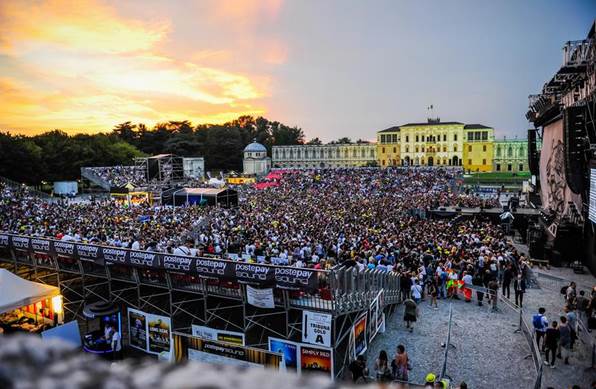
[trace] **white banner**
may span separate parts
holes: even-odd
[[[302,337],[303,342],[327,347],[331,347],[331,334],[332,316],[333,315],[309,311],[303,311],[302,332],[303,336]]]
[[[245,346],[245,338],[244,334],[240,332],[226,331],[204,326],[201,326],[193,324],[191,327],[192,329],[192,335],[204,339],[211,340]]]
[[[273,293],[273,289],[257,289],[248,285],[246,286],[247,302],[251,305],[262,308],[275,308]]]

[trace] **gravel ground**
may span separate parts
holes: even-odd
[[[564,365],[560,359],[555,360],[555,369],[545,367],[543,377],[543,388],[552,387],[557,388],[568,388],[575,384],[580,385],[581,388],[590,388],[593,381],[596,381],[596,370],[587,371],[591,364],[591,342],[596,341],[596,330],[591,333],[581,333],[580,338],[570,359],[570,365]],[[541,307],[546,308],[546,316],[549,321],[556,320],[560,322],[559,318],[563,313],[564,300],[560,294],[560,289],[564,284],[538,278],[540,288],[528,290],[525,297],[524,306],[524,317],[531,326],[532,315]],[[541,271],[545,273],[577,281],[579,287],[587,292],[590,279],[594,282],[594,277],[583,275],[579,278],[569,269],[558,268],[551,271]]]
[[[469,388],[531,388],[534,382],[535,374],[532,360],[524,358],[531,352],[523,335],[513,332],[517,327],[518,317],[513,311],[504,307],[496,312],[491,312],[487,306],[479,307],[474,303],[466,303],[460,300],[454,300],[453,305],[452,343],[456,348],[450,348],[447,366],[447,375],[451,377],[454,383],[466,382]],[[448,320],[448,304],[444,301],[439,301],[439,310],[430,309],[427,302],[421,302],[421,316],[413,333],[407,331],[403,322],[403,307],[399,308],[395,314],[388,320],[386,332],[374,339],[368,351],[368,362],[370,371],[374,376],[374,362],[381,348],[386,350],[390,357],[394,354],[396,346],[401,343],[405,345],[413,365],[409,381],[422,384],[428,372],[440,373],[443,364],[444,350],[441,345],[446,339]]]

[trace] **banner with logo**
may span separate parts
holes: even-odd
[[[313,346],[301,345],[300,350],[300,369],[302,374],[309,373],[323,373],[328,374],[333,379],[333,353],[332,349],[326,349]]]
[[[254,288],[247,284],[246,289],[247,302],[251,305],[261,308],[274,308],[275,306],[274,298],[273,293],[273,289],[270,288],[266,289],[260,289]]]
[[[303,310],[302,327],[302,340],[304,343],[308,343],[326,347],[331,347],[332,314],[328,314]]]
[[[264,350],[204,339],[185,334],[174,333],[174,353],[176,362],[180,362],[186,360],[194,360],[203,362],[232,365],[265,367],[279,369],[282,362],[282,355]]]
[[[132,308],[128,308],[129,328],[129,344],[134,347],[151,354],[159,354],[162,352],[171,352],[172,339],[171,328],[171,321],[169,317],[148,313],[138,310]]]
[[[245,335],[240,332],[226,331],[204,326],[201,326],[193,324],[192,326],[192,335],[206,340],[212,340],[227,343],[243,346],[245,345]]]
[[[132,266],[164,269],[168,271],[195,274],[201,277],[234,280],[242,283],[264,287],[274,287],[293,290],[315,290],[318,286],[319,272],[312,269],[307,269],[284,266],[275,266],[260,264],[231,261],[217,258],[203,258],[180,256],[152,252],[132,250],[119,247],[110,247],[83,243],[17,235],[16,234],[0,234],[0,248],[7,248],[17,250],[22,254],[39,254],[68,257],[77,260],[91,262],[101,265],[127,265]]]

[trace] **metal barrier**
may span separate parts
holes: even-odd
[[[450,304],[449,309],[449,316],[448,329],[446,341],[444,346],[445,348],[443,365],[442,366],[440,377],[442,379],[446,377],[450,380],[453,380],[446,373],[448,356],[450,347],[454,347],[455,349],[455,346],[451,344],[451,339],[452,317],[453,313],[452,310],[452,304]]]

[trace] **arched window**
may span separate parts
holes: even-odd
[[[409,151],[409,146],[406,145],[405,148],[405,152],[408,153]]]
[[[457,145],[454,145],[453,151],[456,152],[457,152]]]
[[[512,157],[513,155],[513,150],[512,146],[509,146],[508,151],[508,157]]]
[[[499,146],[497,146],[496,155],[497,157],[501,157],[501,147]]]

